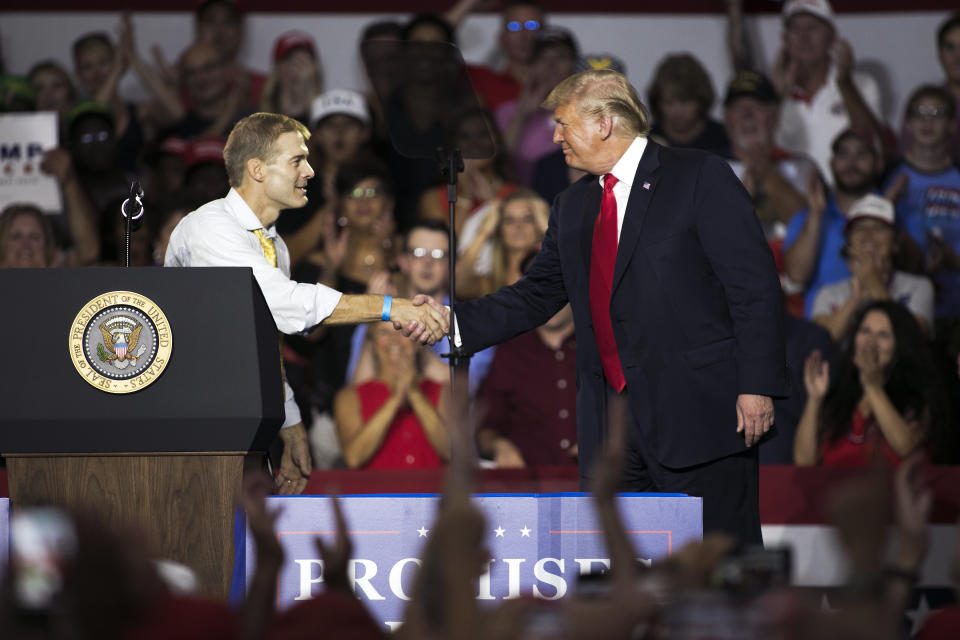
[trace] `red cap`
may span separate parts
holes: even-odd
[[[313,37],[306,33],[301,31],[288,31],[278,37],[274,44],[273,62],[276,63],[285,57],[296,48],[306,48],[315,59],[316,57],[316,49]]]
[[[225,143],[224,139],[214,137],[195,140],[189,143],[184,156],[185,164],[185,168],[189,169],[200,164],[211,163],[225,165],[223,154]]]

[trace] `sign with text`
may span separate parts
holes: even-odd
[[[474,501],[486,517],[486,544],[492,556],[485,574],[479,580],[477,599],[495,601],[531,595],[547,599],[560,599],[575,589],[578,575],[605,571],[609,566],[609,558],[591,498],[585,494],[491,494],[475,496]],[[347,495],[340,499],[354,546],[354,556],[349,569],[354,591],[376,618],[388,625],[403,619],[403,608],[409,598],[423,545],[429,538],[439,495]],[[316,595],[323,589],[323,568],[314,541],[319,535],[326,541],[335,533],[335,525],[329,497],[269,497],[270,506],[282,508],[276,529],[286,554],[278,584],[278,608],[285,608]],[[650,561],[667,555],[688,542],[702,538],[702,499],[678,494],[622,494],[618,503],[627,530],[640,559]],[[246,536],[246,574],[249,581],[254,569],[255,555],[250,534]]]
[[[52,112],[0,114],[0,210],[12,203],[23,203],[32,204],[47,212],[60,212],[62,208],[61,194],[56,179],[42,172],[39,165],[44,153],[58,146],[57,114]]]

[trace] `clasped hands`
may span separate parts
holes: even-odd
[[[402,331],[403,335],[422,344],[432,345],[443,338],[448,333],[450,325],[450,313],[449,309],[438,303],[430,296],[420,294],[411,299],[393,299],[390,317],[395,329]]]

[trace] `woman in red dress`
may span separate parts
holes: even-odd
[[[858,314],[835,378],[831,382],[828,363],[815,351],[806,361],[804,379],[808,397],[794,440],[794,461],[796,465],[867,466],[878,457],[894,468],[909,453],[929,441],[935,430],[945,427],[942,398],[929,347],[912,315],[901,305],[891,301],[878,301],[866,305]]]
[[[334,402],[334,414],[344,460],[350,468],[401,469],[408,468],[434,468],[442,466],[449,457],[449,442],[444,411],[448,389],[448,384],[422,377],[421,357],[425,352],[398,332],[388,322],[368,327],[366,339],[372,343],[376,372],[374,379],[346,387],[337,393]]]

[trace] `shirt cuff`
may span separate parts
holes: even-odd
[[[283,387],[285,400],[284,405],[285,417],[281,429],[288,428],[302,422],[301,414],[294,397],[293,391],[288,382],[284,379]]]
[[[462,347],[462,341],[458,324],[455,314],[450,313],[453,317],[454,335],[454,346],[458,348]],[[449,305],[447,308],[449,309]]]

